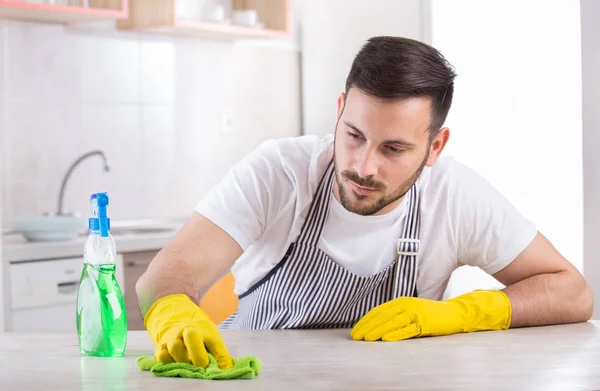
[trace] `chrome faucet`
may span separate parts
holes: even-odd
[[[67,182],[70,176],[73,171],[81,162],[89,157],[96,155],[100,155],[103,160],[104,164],[104,171],[106,172],[111,171],[107,161],[105,154],[99,150],[94,150],[96,151],[91,151],[83,155],[73,162],[67,171],[64,177],[61,185],[58,203],[57,217],[63,215],[63,204],[64,194]]]

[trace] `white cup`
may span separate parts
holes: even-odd
[[[202,20],[215,21],[219,22],[225,20],[225,7],[222,5],[208,5],[203,7],[201,12],[201,16]]]
[[[247,10],[234,10],[232,13],[232,19],[235,24],[247,26],[254,26],[258,24],[258,14],[256,10],[251,9]]]
[[[189,20],[198,20],[200,17],[200,3],[196,0],[176,0],[176,15],[178,19]]]

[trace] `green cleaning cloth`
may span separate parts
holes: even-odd
[[[154,376],[163,377],[174,377],[193,378],[213,380],[242,379],[250,379],[260,374],[262,367],[262,363],[260,359],[252,356],[248,356],[241,358],[232,358],[233,362],[233,368],[228,370],[223,370],[218,367],[216,359],[209,353],[209,365],[205,368],[186,363],[159,363],[153,358],[143,356],[138,358],[136,361],[137,366],[142,370],[151,372]]]

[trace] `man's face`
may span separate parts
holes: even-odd
[[[445,127],[430,145],[428,128],[431,122],[430,102],[429,98],[411,98],[404,100],[386,101],[363,94],[360,90],[352,88],[344,98],[343,93],[338,100],[338,121],[335,132],[334,155],[335,175],[334,196],[347,210],[362,215],[384,214],[394,209],[419,177],[425,165],[431,166],[439,155],[448,138],[448,131]]]

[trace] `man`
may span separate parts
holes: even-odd
[[[409,338],[515,327],[586,321],[591,317],[593,297],[584,277],[504,197],[470,169],[449,158],[439,158],[449,138],[449,129],[443,126],[452,102],[455,73],[440,53],[430,46],[413,40],[394,37],[376,37],[369,40],[354,59],[344,91],[338,99],[337,122],[334,137],[307,136],[266,142],[233,168],[225,179],[202,200],[187,223],[155,258],[137,284],[141,311],[156,347],[155,356],[161,362],[187,362],[206,367],[210,352],[222,368],[231,368],[231,358],[217,327],[197,305],[204,292],[231,269],[236,281],[235,293],[239,295],[239,309],[220,325],[221,329],[315,328],[349,327],[354,340],[398,341]],[[479,266],[506,286],[504,290],[476,291],[441,302],[450,274],[461,265]]]

